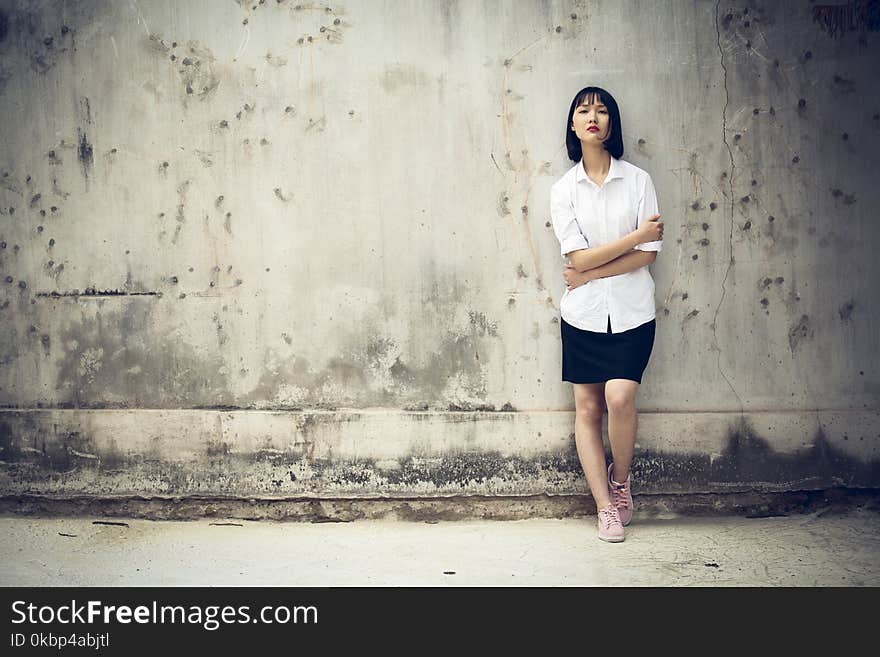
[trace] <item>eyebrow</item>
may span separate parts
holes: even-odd
[[[585,102],[578,105],[577,108],[585,107],[589,107],[592,105],[590,104]],[[596,103],[592,104],[598,107],[607,109],[606,105],[600,102],[601,103]]]

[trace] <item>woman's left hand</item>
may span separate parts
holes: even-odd
[[[565,267],[563,274],[566,284],[568,290],[571,290],[582,285],[591,280],[589,273],[589,271],[585,272],[578,272],[572,265],[568,264]]]

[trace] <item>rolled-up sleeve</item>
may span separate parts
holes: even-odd
[[[560,244],[561,252],[563,256],[573,251],[590,248],[588,242],[582,233],[577,223],[573,200],[565,185],[556,184],[551,189],[551,217],[554,232]]]
[[[643,222],[652,216],[659,213],[658,205],[655,188],[650,176],[646,174],[645,185],[639,204],[638,211],[637,226],[641,226]],[[662,240],[639,244],[634,248],[644,251],[654,251],[658,252],[662,250]]]

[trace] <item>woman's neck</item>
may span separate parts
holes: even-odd
[[[585,171],[591,177],[603,177],[609,172],[611,161],[611,157],[607,150],[604,149],[582,148],[582,160]]]

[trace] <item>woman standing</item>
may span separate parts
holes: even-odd
[[[652,350],[655,331],[654,283],[648,268],[661,249],[663,229],[652,179],[645,171],[620,159],[623,154],[621,119],[616,101],[606,90],[588,86],[577,93],[571,103],[566,126],[566,141],[569,158],[577,163],[554,184],[551,191],[552,226],[568,262],[564,272],[567,288],[561,300],[562,380],[573,384],[576,411],[575,436],[578,455],[597,507],[599,539],[620,543],[633,512],[630,471],[637,429],[636,394]],[[603,412],[608,409],[608,431],[613,461],[607,468],[601,429]]]

